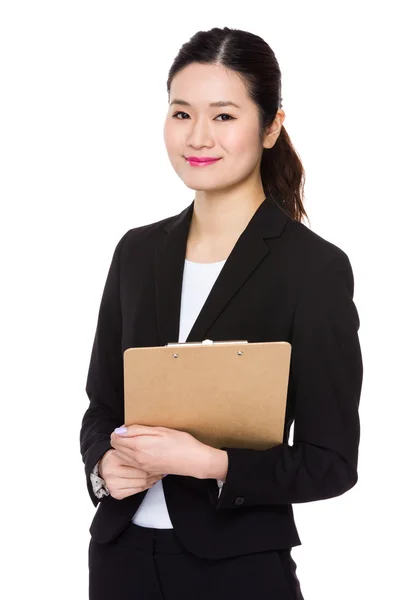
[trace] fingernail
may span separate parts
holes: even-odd
[[[114,431],[117,434],[122,434],[127,432],[127,428],[124,426],[120,426],[122,427],[115,428]]]

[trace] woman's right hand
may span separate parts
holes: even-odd
[[[119,500],[150,488],[162,478],[162,474],[152,474],[133,466],[124,464],[124,460],[118,456],[116,449],[110,449],[104,454],[99,463],[99,473],[104,479],[107,487],[112,497]]]

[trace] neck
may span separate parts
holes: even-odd
[[[265,200],[265,195],[261,185],[257,190],[243,191],[229,194],[202,192],[197,192],[194,203],[193,214],[190,229],[190,238],[201,242],[237,239],[245,228],[261,203]]]

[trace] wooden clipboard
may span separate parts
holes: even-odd
[[[206,340],[196,343],[175,343],[164,346],[128,348],[124,352],[124,402],[126,426],[134,423],[151,426],[161,426],[188,432],[203,443],[218,448],[225,446],[261,450],[282,443],[291,355],[291,344],[283,341],[250,343],[243,340],[220,342]]]

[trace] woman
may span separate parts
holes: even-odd
[[[170,70],[167,86],[169,106],[164,129],[166,148],[173,167],[186,186],[196,191],[194,201],[179,214],[126,232],[116,246],[102,297],[86,386],[90,404],[83,417],[80,439],[88,489],[93,504],[98,507],[90,529],[89,599],[175,599],[303,599],[290,549],[301,544],[294,520],[292,504],[329,498],[343,494],[356,484],[360,430],[358,411],[363,371],[358,335],[359,317],[353,300],[354,282],[350,261],[343,250],[314,233],[300,222],[305,213],[301,197],[305,172],[283,126],[285,114],[281,106],[281,74],[274,53],[260,37],[244,31],[218,27],[195,35],[182,47]],[[263,451],[241,448],[214,448],[201,443],[188,433],[163,427],[123,426],[123,352],[130,347],[165,345],[170,342],[193,342],[206,340],[290,341],[292,350],[283,443]],[[294,421],[293,445],[287,442]]]

